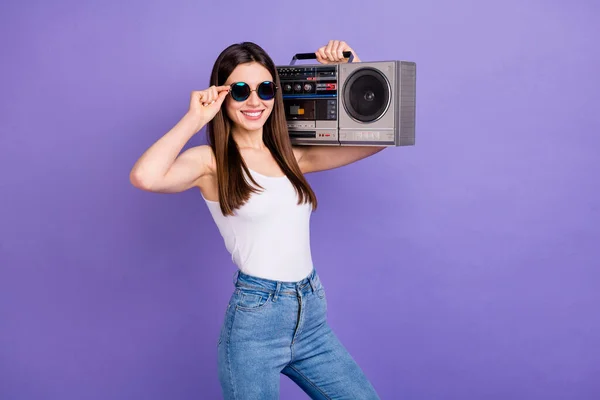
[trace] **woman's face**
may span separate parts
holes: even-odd
[[[250,132],[260,130],[272,112],[274,104],[274,99],[264,100],[259,97],[256,90],[259,84],[266,81],[274,81],[269,71],[259,63],[253,62],[238,65],[232,72],[225,83],[225,85],[241,82],[248,84],[251,90],[250,95],[245,101],[237,101],[232,98],[231,94],[226,97],[225,106],[227,114],[236,127]]]

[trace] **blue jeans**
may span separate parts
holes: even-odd
[[[258,278],[239,272],[222,327],[218,343],[218,372],[224,400],[270,400],[279,398],[280,373],[286,375],[313,399],[358,399],[362,400],[379,399],[375,390],[355,361],[340,342],[328,324],[326,319],[327,307],[325,291],[314,268],[310,276],[298,282],[283,282]]]

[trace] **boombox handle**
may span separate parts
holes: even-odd
[[[304,60],[315,59],[317,58],[315,53],[296,53],[298,54],[294,55],[290,63],[290,65],[294,65],[297,60]],[[354,57],[353,53],[350,51],[344,51],[343,54],[344,57],[349,59],[348,61],[349,63],[353,61]]]

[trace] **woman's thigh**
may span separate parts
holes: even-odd
[[[279,387],[281,370],[289,363],[291,355],[290,345],[294,331],[296,310],[295,309],[295,299],[279,297],[275,302],[271,293],[255,290],[235,290],[229,303],[219,339],[218,350],[218,366],[219,378],[225,399],[279,399]]]

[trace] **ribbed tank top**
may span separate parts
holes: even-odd
[[[253,178],[264,188],[259,192],[251,194],[250,199],[231,216],[223,216],[218,202],[208,200],[203,197],[209,209],[235,265],[244,273],[261,278],[289,282],[301,281],[312,272],[313,265],[310,244],[310,219],[313,207],[309,203],[297,205],[298,198],[294,187],[286,176],[276,177],[266,176],[250,169]]]

